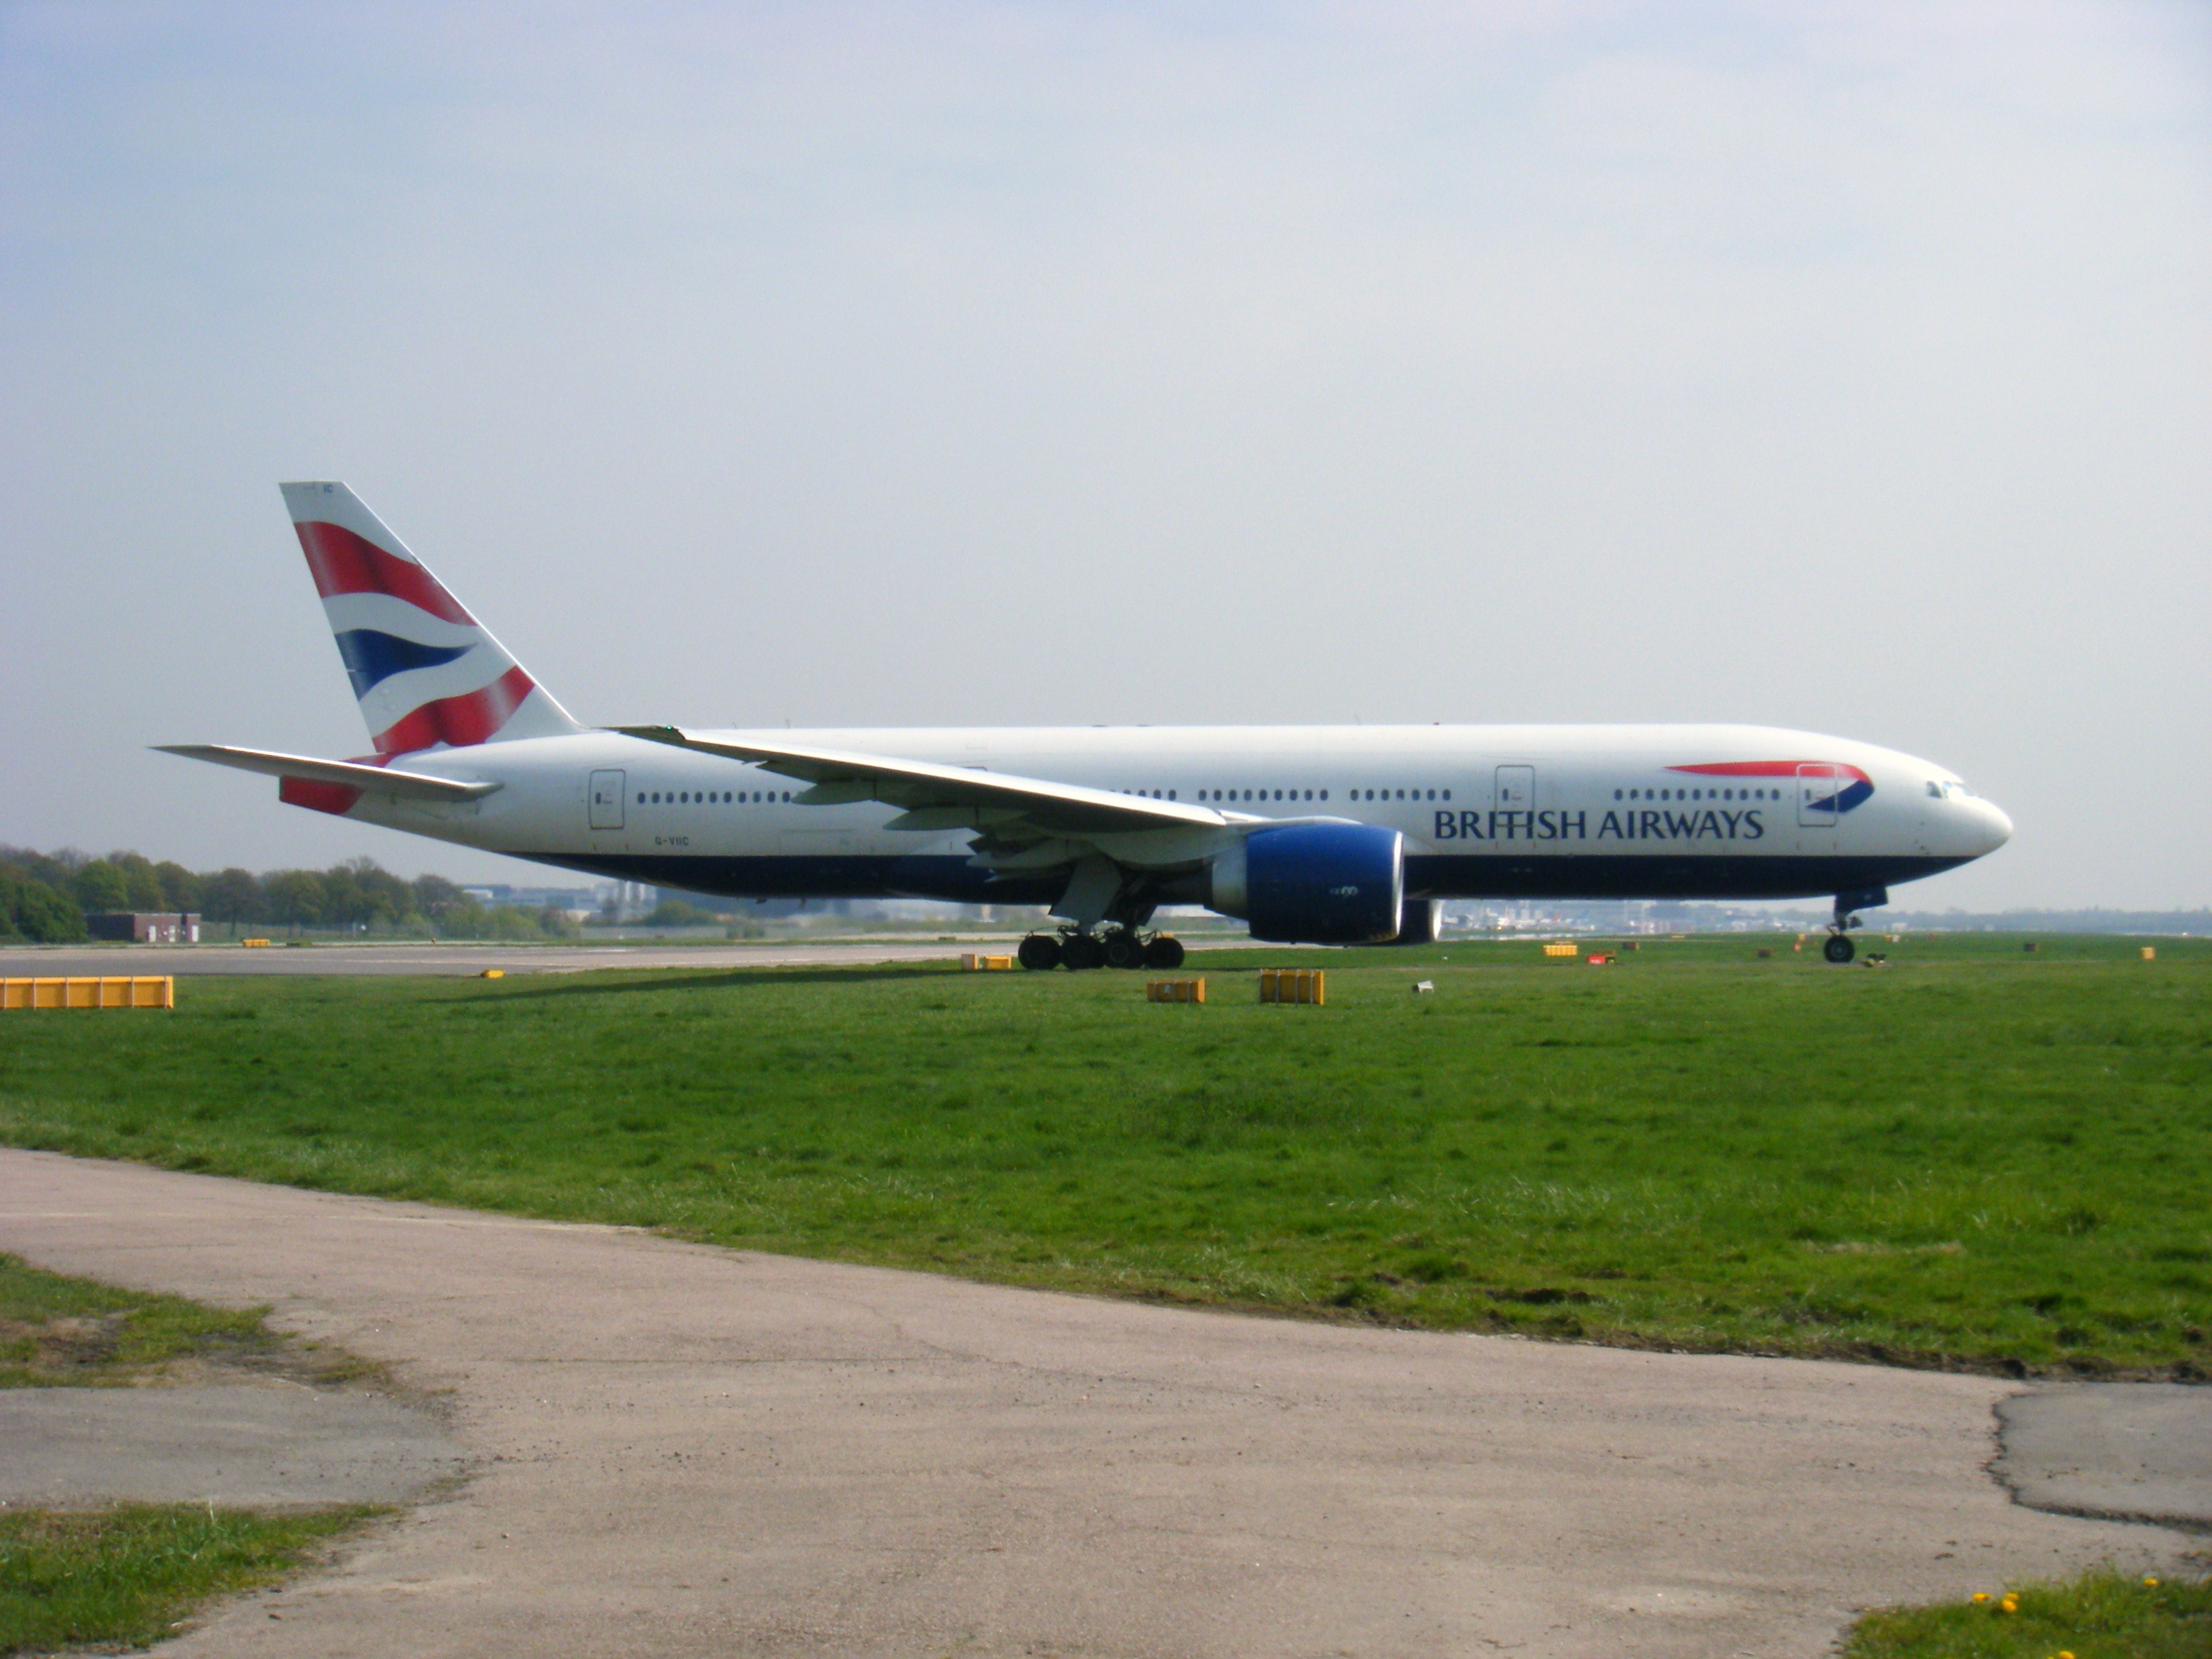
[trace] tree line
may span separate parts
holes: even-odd
[[[322,870],[293,869],[256,873],[239,867],[195,872],[173,861],[153,861],[133,851],[118,851],[96,859],[69,848],[50,854],[0,845],[0,939],[65,944],[87,939],[86,915],[108,911],[192,912],[234,934],[252,927],[379,932],[420,937],[523,939],[574,934],[575,923],[558,908],[484,904],[446,878],[428,874],[406,881],[363,856]]]

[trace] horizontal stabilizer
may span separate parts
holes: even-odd
[[[454,803],[478,799],[501,787],[498,782],[456,781],[362,763],[302,757],[222,745],[156,745],[161,751],[283,779],[298,779],[412,799]]]

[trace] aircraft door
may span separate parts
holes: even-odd
[[[1800,828],[1834,830],[1838,817],[1837,801],[1844,782],[1838,767],[1830,763],[1802,763],[1796,768],[1797,822]]]
[[[626,790],[626,775],[622,769],[595,771],[590,774],[588,783],[589,826],[592,830],[619,830],[624,828],[624,803]]]

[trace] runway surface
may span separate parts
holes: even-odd
[[[492,967],[511,973],[587,971],[610,969],[826,965],[954,959],[963,951],[1012,951],[1012,941],[981,944],[897,940],[779,944],[519,945],[387,942],[249,949],[213,945],[194,946],[0,947],[0,977],[155,975],[473,975]]]
[[[1828,1364],[1653,1353],[1248,1318],[1008,1290],[919,1275],[718,1250],[621,1230],[545,1224],[11,1151],[0,1152],[0,1247],[60,1270],[234,1304],[271,1303],[278,1325],[394,1365],[406,1382],[439,1391],[471,1475],[291,1589],[238,1601],[161,1650],[183,1655],[774,1655],[1427,1656],[1508,1650],[1531,1656],[1818,1655],[1864,1606],[1945,1597],[2110,1560],[2130,1571],[2170,1568],[2191,1541],[2177,1532],[2021,1508],[1988,1474],[2002,1381]]]

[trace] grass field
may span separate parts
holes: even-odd
[[[504,979],[192,979],[175,1013],[0,1016],[0,1140],[317,1187],[661,1227],[698,1239],[1024,1283],[1447,1328],[1983,1368],[2203,1376],[2212,1364],[2212,943],[2098,939],[1909,938],[1881,968],[1831,969],[1788,936],[1654,941],[1607,969],[1544,961],[1532,944],[1462,943],[1422,951],[1204,952],[1207,1006],[1148,1006],[1136,975],[964,975],[936,966],[602,974]],[[1257,1006],[1254,970],[1263,963],[1327,966],[1328,1007]]]
[[[212,1596],[274,1583],[308,1560],[318,1547],[382,1511],[364,1508],[277,1515],[202,1508],[131,1505],[90,1514],[19,1513],[0,1516],[0,1655],[47,1651],[65,1645],[97,1644],[100,1651],[144,1646],[171,1634],[191,1610]]]
[[[1981,1601],[1919,1608],[1884,1610],[1862,1619],[1844,1643],[1840,1659],[2202,1659],[2212,1651],[2212,1581],[2139,1578],[2098,1571],[2072,1581],[1992,1589]]]

